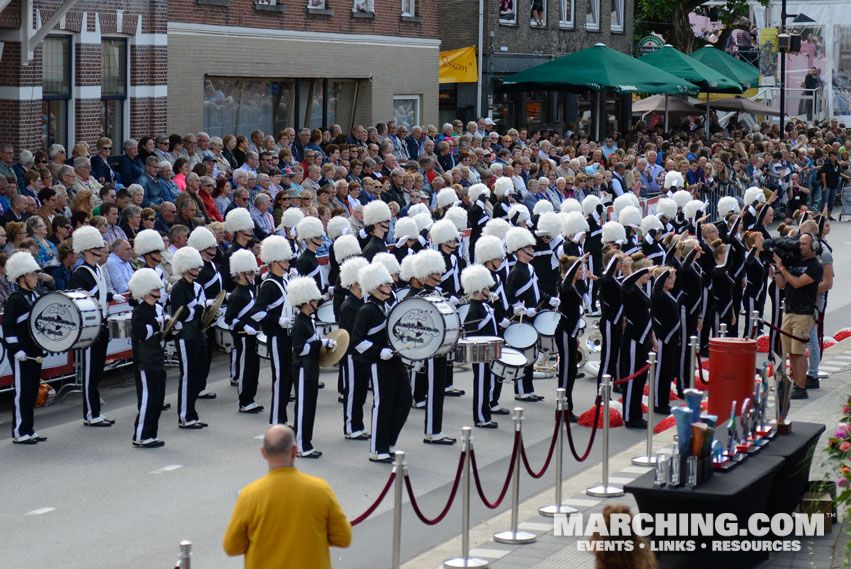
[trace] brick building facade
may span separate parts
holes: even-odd
[[[573,52],[601,43],[624,53],[631,53],[633,41],[633,2],[626,0],[544,0],[543,26],[535,25],[528,0],[496,0],[484,3],[482,62],[482,116],[492,116],[501,128],[518,125],[559,127],[576,119],[588,106],[583,98],[568,93],[538,92],[509,94],[500,92],[499,85],[501,78]],[[478,44],[478,2],[471,0],[439,0],[441,50],[449,50]],[[440,122],[453,118],[472,119],[476,113],[476,83],[440,85]]]

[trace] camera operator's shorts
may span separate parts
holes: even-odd
[[[781,342],[783,353],[786,354],[805,355],[806,351],[806,342],[809,338],[815,322],[814,315],[809,315],[788,313],[784,313],[781,328],[783,331],[805,340],[803,343],[781,334]]]

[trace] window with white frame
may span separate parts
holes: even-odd
[[[396,95],[393,102],[394,106],[394,120],[398,126],[406,126],[409,130],[415,125],[420,123],[420,95]]]
[[[560,0],[560,13],[559,26],[563,28],[574,28],[574,0]]]
[[[365,13],[374,14],[374,0],[354,0],[353,5],[353,12],[361,13]]]
[[[326,0],[308,0],[308,9],[320,10],[324,10],[326,7]]]
[[[616,32],[624,32],[624,0],[611,0],[611,31]]]
[[[500,24],[509,25],[517,25],[517,0],[499,0],[499,20]]]
[[[46,148],[55,143],[69,146],[69,104],[71,99],[72,83],[72,45],[70,36],[48,36],[42,43],[42,109],[43,123],[42,146]]]
[[[531,0],[531,5],[530,26],[542,28],[546,27],[547,23],[547,0]]]
[[[123,38],[117,39],[103,39],[101,49],[101,87],[103,135],[110,138],[113,143],[112,154],[120,154],[124,138],[125,106],[127,98],[127,41]]]
[[[402,0],[402,16],[411,17],[415,16],[416,0]]]
[[[591,31],[599,31],[600,27],[600,0],[588,0],[586,6],[586,20],[585,29]]]

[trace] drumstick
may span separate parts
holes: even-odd
[[[31,360],[39,364],[40,364],[43,362],[43,358],[39,356],[40,357],[26,357],[27,360]]]
[[[413,347],[413,342],[408,342],[410,343],[406,343],[403,347],[399,349],[394,351],[394,355],[400,354],[402,350],[407,350]]]

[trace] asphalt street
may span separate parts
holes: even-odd
[[[79,394],[73,394],[60,404],[36,410],[36,429],[50,440],[32,447],[10,444],[10,394],[0,395],[0,530],[3,536],[3,567],[62,567],[66,569],[113,566],[128,569],[174,566],[180,540],[193,542],[193,566],[202,569],[241,568],[242,558],[227,558],[220,543],[239,489],[266,472],[258,441],[268,422],[268,414],[248,415],[237,413],[236,390],[230,386],[228,360],[223,355],[214,359],[209,385],[219,398],[198,403],[200,417],[211,426],[201,431],[178,430],[175,409],[163,413],[159,436],[167,443],[162,449],[137,449],[130,445],[135,409],[135,392],[128,368],[107,372],[104,413],[118,422],[112,429],[84,428]],[[329,480],[350,520],[359,515],[373,502],[390,474],[391,466],[368,462],[368,441],[346,441],[342,435],[342,410],[336,399],[336,370],[325,370],[321,376],[327,387],[320,391],[314,445],[325,453],[321,460],[298,460],[298,468]],[[432,517],[443,508],[451,486],[461,444],[450,447],[422,444],[423,411],[412,409],[397,448],[405,451],[413,485],[424,513]],[[368,520],[355,528],[351,548],[332,550],[333,565],[339,568],[371,568],[389,565],[392,524],[392,493]],[[474,443],[486,494],[492,501],[505,477],[513,433],[510,418],[499,416],[499,430],[474,429]],[[541,403],[525,403],[524,437],[533,468],[541,466],[553,431],[555,380],[537,380],[536,390],[547,398]],[[851,242],[851,224],[834,223],[830,241],[834,248],[836,283],[830,298],[825,329],[829,335],[848,324],[849,249]],[[406,500],[403,519],[403,562],[459,534],[461,514],[458,499],[444,522],[427,527],[415,519]],[[468,391],[462,398],[447,398],[443,431],[460,438],[461,426],[472,424],[471,373],[468,368],[456,368],[456,385]],[[552,468],[537,482],[524,473],[521,478],[521,500],[554,486]],[[644,432],[617,428],[611,433],[612,454],[643,439]],[[579,379],[575,391],[577,413],[590,408],[595,394],[593,381]],[[600,444],[597,440],[587,463],[577,463],[566,449],[565,478],[599,462]],[[268,406],[270,397],[270,372],[264,361],[258,400]],[[473,495],[471,521],[474,525],[494,515]],[[169,369],[167,400],[175,406],[176,368]],[[578,448],[583,449],[591,430],[574,428]],[[511,408],[515,402],[509,389],[503,392],[502,405]]]

